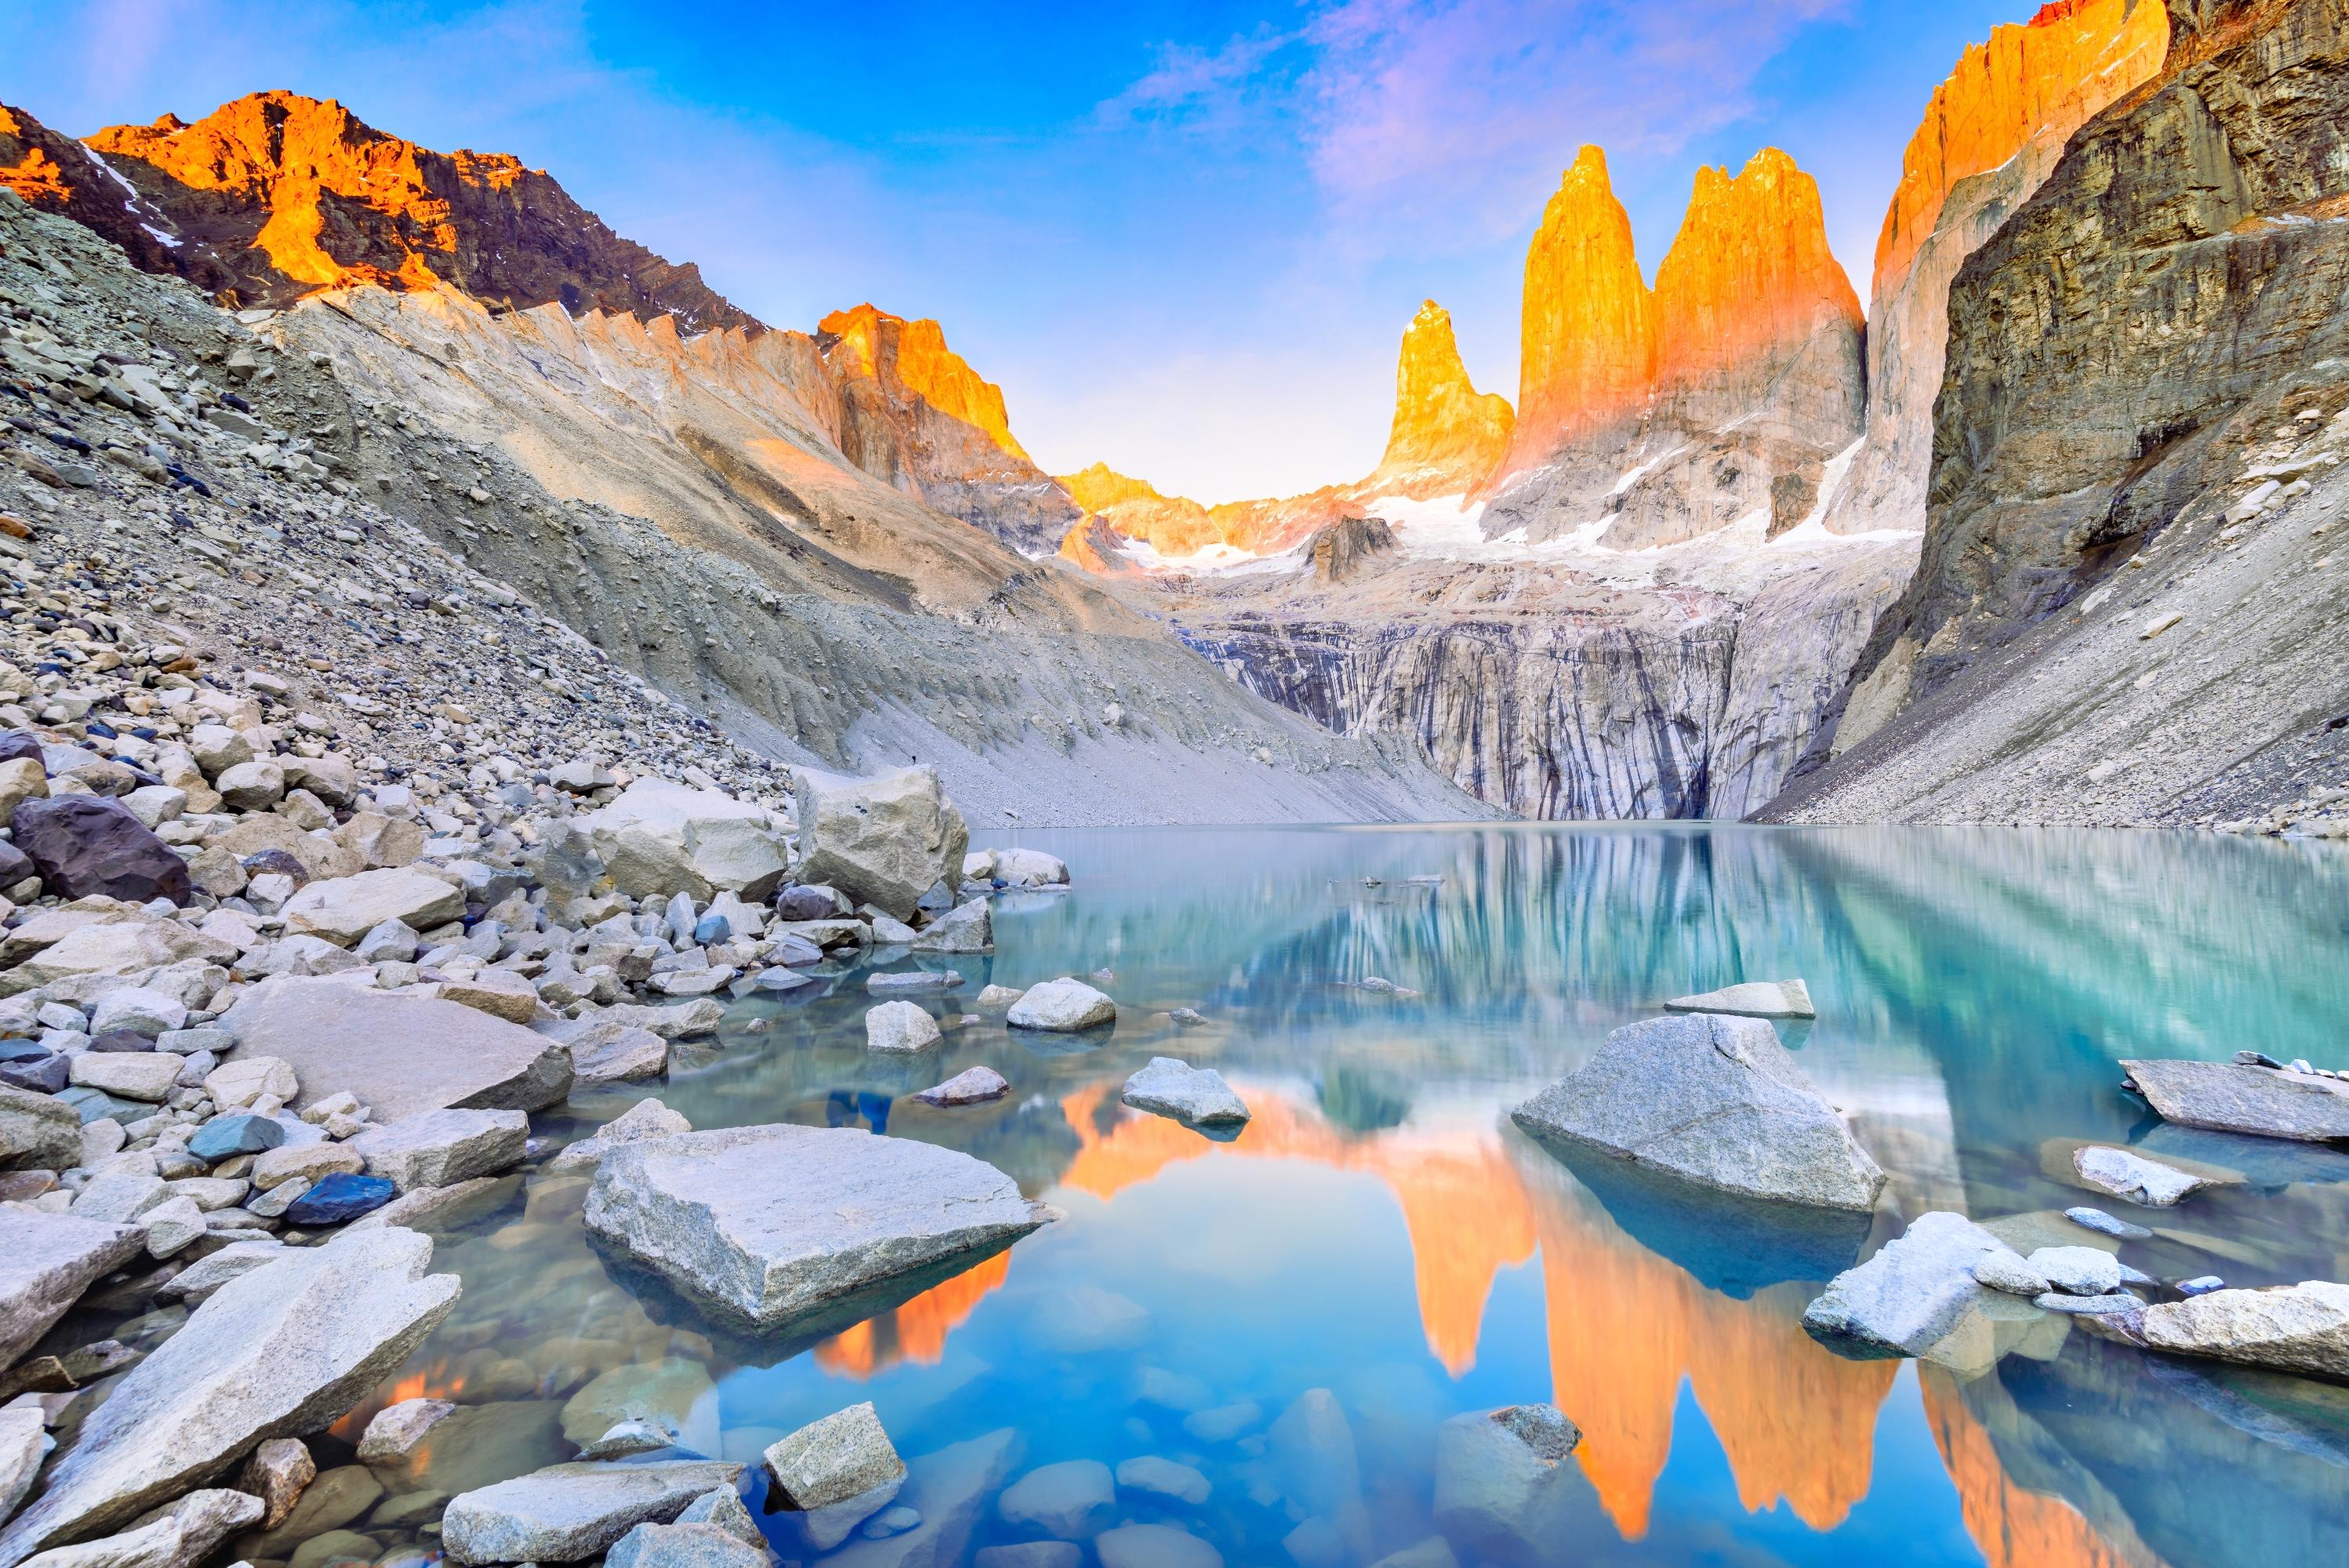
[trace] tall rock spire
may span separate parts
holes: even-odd
[[[1654,294],[1658,344],[1658,388],[1682,419],[1717,423],[1738,418],[1769,399],[1783,376],[1806,355],[1816,356],[1837,372],[1802,388],[1801,407],[1781,410],[1793,420],[1824,425],[1821,439],[1856,433],[1859,416],[1857,373],[1864,325],[1858,299],[1828,246],[1816,182],[1781,150],[1764,148],[1733,178],[1719,167],[1700,168],[1683,225],[1658,272]]]
[[[1433,300],[1425,301],[1403,334],[1398,362],[1395,403],[1389,441],[1381,464],[1366,484],[1381,491],[1425,499],[1466,493],[1493,471],[1507,448],[1515,419],[1505,397],[1476,392],[1461,360],[1450,314]]]
[[[1572,436],[1634,417],[1644,405],[1654,378],[1657,346],[1653,301],[1639,265],[1629,216],[1611,191],[1604,151],[1586,145],[1549,201],[1527,254],[1522,307],[1520,389],[1516,421],[1504,472],[1535,468]]]

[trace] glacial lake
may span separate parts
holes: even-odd
[[[1213,1487],[1204,1504],[1123,1491],[1112,1522],[1167,1522],[1213,1543],[1226,1564],[1368,1563],[1433,1536],[1440,1429],[1459,1413],[1551,1400],[1584,1434],[1526,1541],[1454,1540],[1461,1563],[1995,1565],[2004,1568],[2267,1568],[2339,1560],[2349,1533],[2349,1389],[2120,1349],[2053,1320],[1959,1367],[1846,1358],[1807,1338],[1797,1320],[1824,1279],[1929,1210],[2039,1218],[2051,1241],[2089,1242],[2060,1212],[2088,1202],[2159,1229],[2119,1255],[2163,1281],[2214,1274],[2240,1284],[2349,1278],[2349,1154],[2167,1128],[2119,1088],[2122,1057],[2264,1052],[2349,1067],[2349,847],[2156,833],[1648,826],[980,832],[1064,856],[1074,889],[999,897],[995,956],[956,961],[965,989],[1105,971],[1121,1020],[1099,1037],[1021,1037],[992,1013],[916,1060],[863,1050],[864,970],[733,1008],[721,1038],[682,1048],[669,1083],[581,1097],[541,1130],[579,1136],[652,1091],[703,1129],[777,1120],[865,1128],[968,1150],[1066,1217],[885,1313],[803,1346],[741,1345],[616,1272],[584,1236],[584,1178],[530,1175],[441,1234],[435,1264],[465,1279],[456,1312],[381,1396],[315,1446],[331,1470],[382,1401],[431,1393],[464,1408],[350,1518],[313,1511],[301,1563],[429,1554],[432,1499],[568,1458],[564,1408],[595,1377],[605,1405],[574,1405],[573,1437],[595,1436],[628,1398],[669,1410],[692,1448],[746,1460],[806,1421],[868,1399],[907,1459],[1013,1431],[1011,1478],[1050,1461],[1161,1456],[1197,1469]],[[1525,1138],[1506,1111],[1669,997],[1749,978],[1800,976],[1821,1016],[1779,1031],[1892,1178],[1872,1232],[1793,1249]],[[2248,1179],[2155,1212],[2085,1191],[2068,1161],[2083,1140],[2228,1166]],[[1154,1053],[1218,1068],[1255,1112],[1228,1142],[1121,1107],[1120,1085]],[[963,1511],[969,1535],[843,1546],[840,1563],[948,1568],[984,1546],[1034,1537],[1000,1522],[989,1493]],[[995,1104],[935,1110],[907,1097],[978,1063],[1014,1086]],[[784,1561],[807,1560],[779,1516],[769,1521]]]

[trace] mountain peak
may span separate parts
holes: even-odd
[[[1508,400],[1497,395],[1477,393],[1461,360],[1450,313],[1433,300],[1425,301],[1405,330],[1398,357],[1395,405],[1387,449],[1369,485],[1422,498],[1466,493],[1489,475],[1506,452],[1515,420]]]
[[[669,314],[689,333],[726,327],[761,331],[761,325],[708,288],[692,264],[677,265],[619,236],[546,175],[503,153],[435,152],[369,127],[340,102],[276,89],[233,99],[191,125],[168,114],[147,126],[110,126],[87,141],[158,215],[171,269],[234,304],[284,305],[318,290],[369,284],[400,292],[450,286],[482,300],[524,308],[558,301],[575,315],[596,309],[648,320]]]
[[[1025,461],[1029,456],[1009,429],[1005,401],[999,386],[984,379],[947,344],[940,324],[933,318],[906,318],[881,310],[868,301],[846,311],[835,311],[822,318],[817,331],[826,341],[826,358],[847,373],[874,380],[893,399],[904,393],[918,396],[934,408],[982,432],[1005,453]]]

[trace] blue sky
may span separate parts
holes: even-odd
[[[1207,500],[1295,491],[1366,472],[1383,448],[1398,335],[1423,296],[1450,308],[1477,385],[1516,397],[1518,291],[1525,247],[1544,201],[1582,141],[1605,145],[1651,273],[1678,224],[1695,169],[1781,145],[1819,178],[1834,243],[1864,299],[1876,231],[1923,104],[1966,44],[2034,10],[2036,0],[1334,0],[1281,3],[724,5],[706,0],[523,0],[427,5],[409,0],[0,0],[0,98],[72,134],[171,111],[191,119],[243,92],[278,87],[341,99],[370,124],[435,148],[511,151],[548,170],[623,233],[702,268],[715,287],[773,325],[801,327],[858,300],[943,321],[949,342],[1005,390],[1015,430],[1055,472],[1098,459]]]

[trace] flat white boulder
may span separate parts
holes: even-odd
[[[2349,1140],[2349,1082],[2256,1065],[2169,1059],[2132,1059],[2120,1063],[2130,1082],[2163,1119],[2188,1126],[2306,1141]]]
[[[1704,1186],[1753,1198],[1849,1212],[1871,1211],[1887,1176],[1797,1067],[1770,1025],[1758,1019],[1702,1014],[1643,1021],[1616,1029],[1585,1066],[1516,1109],[1513,1119],[1533,1133],[1569,1139]]]
[[[914,1002],[899,1000],[881,1003],[868,1010],[864,1017],[867,1049],[873,1052],[904,1054],[919,1052],[938,1045],[942,1038],[940,1028],[929,1014]]]
[[[1194,1068],[1175,1057],[1154,1057],[1146,1066],[1129,1077],[1123,1088],[1122,1100],[1131,1107],[1196,1125],[1237,1125],[1251,1119],[1247,1107],[1215,1069]]]
[[[1669,1011],[1688,1013],[1710,1013],[1762,1017],[1811,1018],[1816,1016],[1805,982],[1798,978],[1784,981],[1745,982],[1704,994],[1673,999],[1664,1004]]]
[[[1064,976],[1030,987],[1009,1009],[1006,1021],[1010,1026],[1045,1031],[1073,1032],[1114,1022],[1117,1013],[1115,1003],[1103,993],[1074,978]]]
[[[678,1460],[636,1464],[588,1461],[560,1464],[461,1494],[451,1500],[442,1519],[444,1549],[450,1561],[464,1564],[535,1562],[568,1563],[597,1555],[642,1522],[667,1523],[712,1488],[735,1486],[744,1467],[731,1462]]]
[[[47,1212],[16,1204],[0,1204],[0,1366],[12,1365],[24,1356],[94,1282],[121,1266],[144,1248],[143,1230],[140,1225],[111,1223],[68,1214]]]
[[[781,1501],[801,1513],[800,1531],[816,1551],[829,1550],[896,1496],[908,1472],[869,1401],[850,1407],[797,1430],[767,1448],[762,1457]]]
[[[312,934],[347,948],[383,923],[396,921],[419,932],[461,918],[466,908],[463,890],[449,882],[411,867],[364,871],[353,876],[307,882],[282,908],[287,935]]]
[[[788,861],[785,837],[766,810],[717,791],[698,790],[667,779],[636,779],[607,806],[573,818],[574,826],[585,832],[616,890],[634,897],[685,892],[699,903],[719,891],[731,891],[752,903],[762,902],[781,881]]]
[[[2036,1315],[2029,1305],[1978,1282],[1974,1269],[1989,1255],[1997,1254],[2000,1270],[2021,1264],[2005,1241],[1953,1212],[1933,1212],[1922,1215],[1866,1262],[1837,1275],[1803,1315],[1803,1326],[1816,1337],[1855,1345],[1873,1353],[1911,1355],[1970,1372],[1985,1369],[1997,1360],[1995,1325],[1999,1319]]]
[[[323,1429],[345,1414],[407,1357],[450,1311],[460,1290],[457,1275],[428,1274],[433,1243],[415,1232],[388,1228],[339,1234],[322,1247],[298,1248],[222,1286],[191,1315],[184,1326],[129,1373],[84,1424],[75,1443],[52,1465],[44,1491],[0,1536],[0,1564],[14,1564],[45,1548],[114,1529],[228,1469],[267,1438],[302,1436]]]
[[[2088,1145],[2074,1151],[2074,1168],[2084,1182],[2097,1190],[2151,1207],[2168,1207],[2206,1186],[2223,1184],[2212,1177],[2191,1172],[2110,1146]]]
[[[423,1187],[441,1187],[508,1169],[523,1159],[529,1134],[528,1116],[519,1110],[448,1109],[419,1113],[367,1130],[342,1145],[365,1160],[367,1173],[390,1179],[401,1193]]]
[[[601,1160],[584,1210],[586,1226],[726,1316],[764,1330],[789,1323],[831,1304],[968,1253],[996,1251],[1046,1222],[1051,1212],[1025,1199],[1009,1176],[970,1156],[932,1145],[849,1130],[778,1124],[691,1133],[619,1146]]]
[[[232,1062],[260,1055],[281,1059],[295,1069],[299,1104],[347,1089],[383,1123],[448,1107],[533,1111],[560,1102],[574,1081],[568,1047],[554,1038],[458,1003],[365,988],[331,977],[278,977],[261,983],[236,1003],[220,1021],[240,1042]]]

